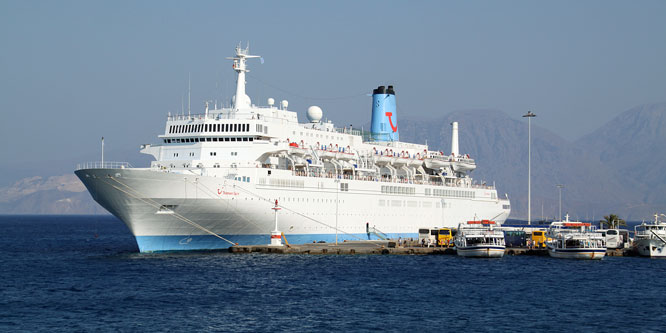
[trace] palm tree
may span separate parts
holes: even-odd
[[[607,216],[604,216],[604,220],[599,220],[600,224],[604,224],[609,227],[609,229],[617,228],[617,227],[621,226],[625,226],[627,225],[625,220],[624,219],[620,219],[616,214],[611,214]]]

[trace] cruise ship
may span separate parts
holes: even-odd
[[[289,243],[330,242],[371,239],[379,232],[389,238],[417,238],[420,227],[454,227],[466,221],[487,219],[503,223],[510,213],[509,198],[498,196],[496,187],[475,182],[469,174],[477,167],[473,158],[458,151],[458,122],[452,123],[452,146],[449,154],[429,149],[427,145],[399,141],[395,90],[393,86],[380,86],[372,91],[371,131],[336,126],[329,120],[325,121],[322,109],[315,105],[306,109],[307,122],[299,123],[297,112],[290,110],[285,99],[277,104],[269,97],[265,106],[256,106],[245,91],[249,60],[260,57],[249,54],[249,49],[238,46],[230,59],[237,77],[236,91],[229,107],[205,107],[200,114],[169,114],[158,143],[141,145],[141,152],[155,157],[149,167],[137,168],[121,162],[91,162],[78,165],[75,173],[85,185],[95,201],[125,223],[134,236],[141,252],[220,249],[234,245],[269,244],[275,224],[275,205],[279,205],[279,228]]]

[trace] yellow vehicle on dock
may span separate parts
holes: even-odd
[[[445,247],[453,247],[454,245],[452,231],[450,228],[441,228],[437,230],[438,234],[437,235],[437,242],[438,246]]]
[[[533,231],[532,232],[531,239],[531,243],[533,248],[546,248],[546,243],[548,240],[546,236],[546,232],[541,230],[535,230]]]

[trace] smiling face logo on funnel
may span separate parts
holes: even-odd
[[[392,121],[392,114],[391,112],[387,112],[384,114],[388,117],[391,128],[393,132],[397,132],[397,126],[394,126],[393,122]]]

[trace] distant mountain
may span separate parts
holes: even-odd
[[[628,110],[590,134],[583,137],[576,143],[598,159],[615,172],[615,176],[627,187],[634,187],[640,190],[639,198],[641,202],[656,204],[655,210],[666,211],[666,103],[659,103],[639,106]]]
[[[451,133],[450,122],[459,121],[459,138],[460,152],[468,154],[477,161],[477,169],[471,174],[477,181],[496,182],[499,193],[507,193],[512,201],[512,218],[527,218],[527,144],[528,130],[526,121],[517,120],[510,117],[503,112],[492,110],[469,110],[450,113],[439,119],[421,120],[401,120],[400,134],[403,141],[415,141],[423,143],[427,137],[430,149],[442,150],[446,154],[450,153]],[[590,218],[606,214],[606,208],[615,207],[622,202],[621,185],[617,178],[610,176],[614,173],[598,160],[589,156],[580,148],[557,135],[532,123],[532,219],[537,220],[542,218],[542,205],[545,217],[557,217],[559,208],[557,184],[566,184],[563,193],[563,214],[568,211],[575,217]]]
[[[533,122],[532,131],[532,219],[555,218],[558,214],[558,184],[565,184],[562,193],[562,213],[569,212],[573,218],[596,219],[613,212],[628,220],[639,220],[648,218],[656,212],[666,212],[666,103],[636,107],[627,111],[575,142],[570,142]],[[476,159],[477,168],[471,175],[478,182],[496,183],[500,195],[507,192],[512,202],[512,218],[527,218],[527,125],[525,119],[515,119],[498,110],[467,110],[453,112],[434,119],[400,119],[399,129],[402,141],[422,143],[428,142],[431,149],[450,153],[451,133],[450,122],[459,121],[460,151]],[[78,179],[71,173],[61,176],[43,177],[28,177],[0,189],[0,213],[90,214],[107,213],[95,203]],[[147,165],[147,160],[138,165]]]
[[[11,186],[0,188],[0,214],[93,214],[106,213],[94,201],[83,185],[74,174],[43,178],[38,176],[21,179]]]

